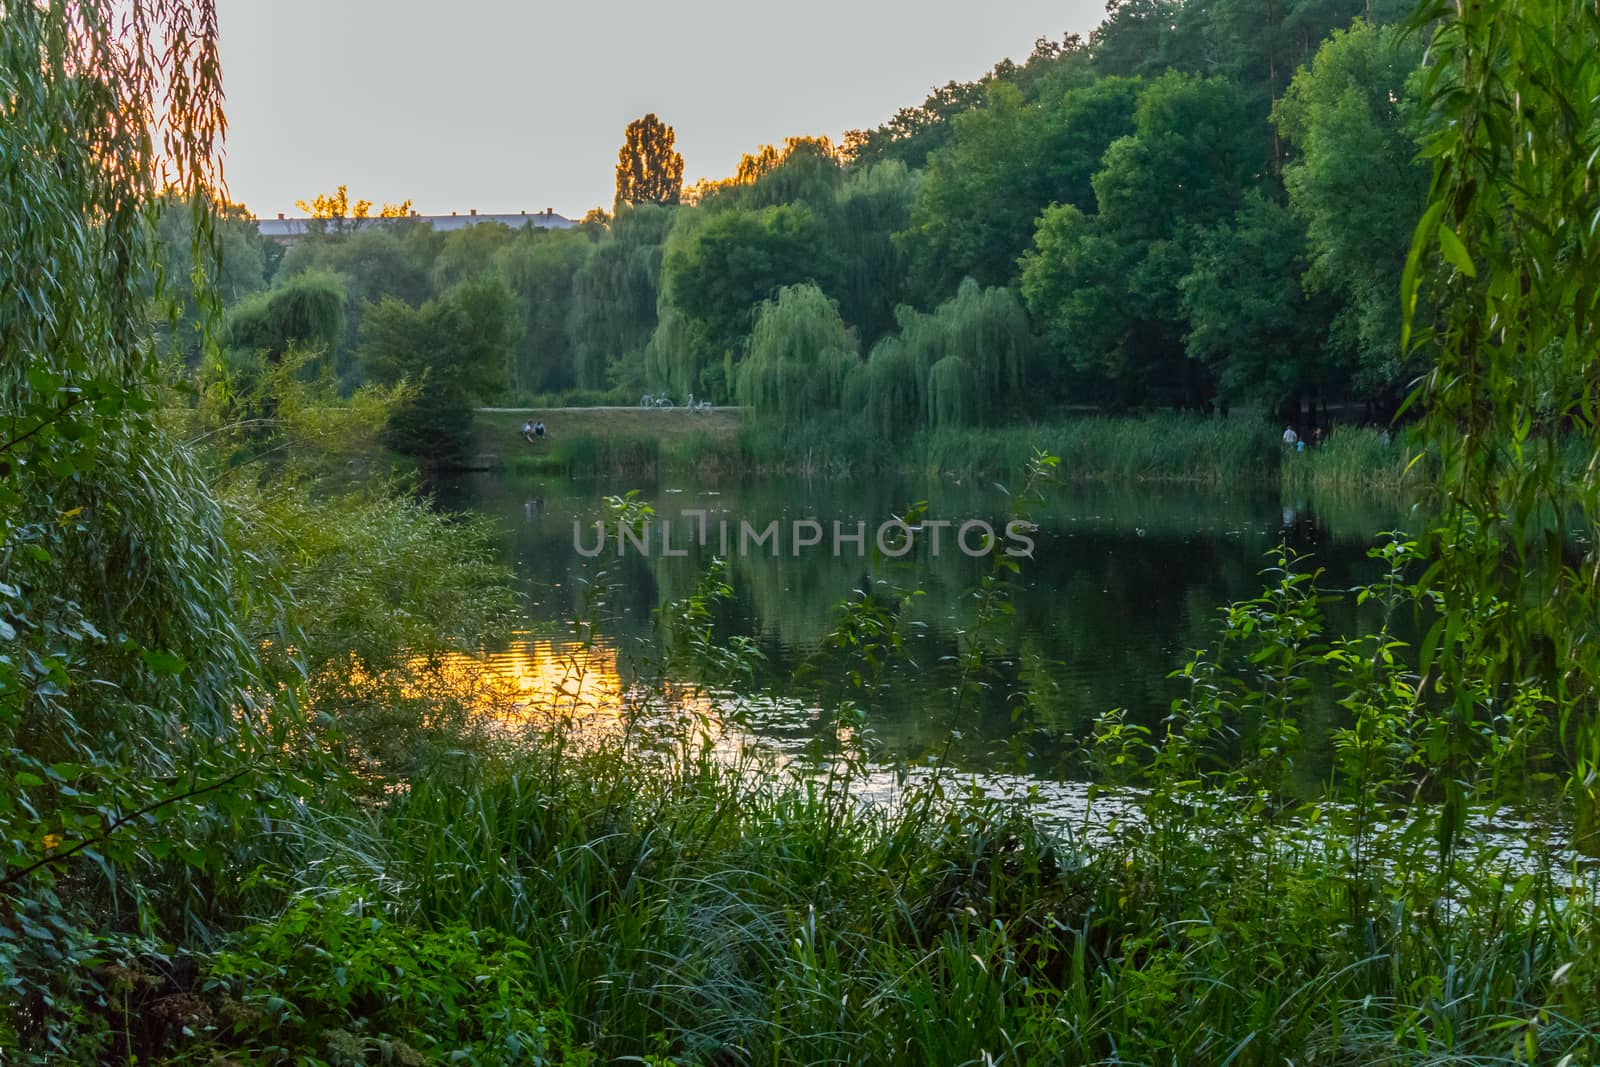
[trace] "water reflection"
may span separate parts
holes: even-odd
[[[813,744],[828,731],[815,712],[819,696],[795,676],[800,667],[826,656],[824,640],[838,625],[840,604],[867,589],[886,600],[917,588],[901,622],[905,647],[867,698],[864,738],[887,763],[915,764],[957,728],[956,764],[965,768],[1057,776],[1096,717],[1116,706],[1151,726],[1165,715],[1177,691],[1169,677],[1195,648],[1213,644],[1218,607],[1260,593],[1268,550],[1284,539],[1324,571],[1323,586],[1333,590],[1378,576],[1365,554],[1376,532],[1405,524],[1400,502],[1283,500],[1274,492],[1208,489],[1123,490],[1077,485],[1056,490],[1037,513],[1036,554],[1009,583],[1014,612],[988,624],[997,649],[976,695],[953,717],[951,692],[959,679],[958,654],[976,622],[974,592],[991,564],[948,549],[935,558],[925,544],[902,560],[854,551],[732,555],[728,578],[736,593],[716,620],[719,634],[752,634],[764,660],[756,682],[735,695],[759,707],[759,736],[775,742],[791,734]],[[529,615],[541,634],[491,657],[490,668],[518,689],[524,707],[565,702],[596,721],[619,718],[654,647],[656,609],[690,594],[719,548],[673,533],[674,556],[610,550],[589,560],[574,550],[572,528],[605,517],[603,498],[632,487],[615,482],[510,479],[482,476],[456,483],[444,503],[500,518],[506,559],[520,577]],[[981,516],[1003,526],[1012,501],[997,487],[885,480],[868,483],[774,479],[747,484],[698,484],[688,479],[645,489],[641,495],[663,519],[701,513],[713,532],[720,521],[875,525],[925,499],[930,517]],[[1373,626],[1348,599],[1328,606],[1330,627],[1351,634]],[[553,638],[581,620],[592,624],[593,642],[575,646]],[[1306,727],[1309,736],[1326,732],[1334,711]]]

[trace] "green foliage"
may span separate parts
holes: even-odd
[[[284,275],[322,268],[342,275],[350,295],[345,336],[332,358],[347,391],[366,380],[356,355],[365,308],[390,295],[417,307],[463,281],[499,274],[515,292],[525,331],[498,384],[513,397],[575,389],[729,399],[758,306],[786,285],[817,284],[869,351],[895,330],[897,307],[936,308],[969,276],[985,286],[1020,284],[1031,320],[1052,354],[1029,381],[1041,402],[1202,409],[1243,400],[1290,406],[1354,398],[1392,414],[1399,385],[1417,370],[1394,352],[1397,248],[1422,172],[1409,164],[1417,110],[1399,87],[1420,60],[1420,39],[1359,24],[1331,39],[1311,71],[1294,71],[1359,14],[1381,25],[1395,5],[1326,0],[1266,6],[1239,0],[1115,4],[1090,42],[1040,40],[1025,64],[1003,61],[977,83],[950,83],[875,131],[850,133],[842,151],[822,137],[793,137],[745,156],[729,179],[700,182],[681,205],[681,158],[670,147],[671,130],[649,115],[631,125],[619,158],[617,215],[596,214],[570,235],[513,231],[487,223],[440,235],[419,224],[343,225],[310,235],[285,257]],[[1228,263],[1270,257],[1246,275],[1229,274]],[[866,370],[857,374],[854,394],[868,394]],[[1283,176],[1294,212],[1282,214]]]
[[[324,272],[307,272],[295,275],[269,290],[257,293],[229,308],[225,323],[227,345],[243,356],[259,358],[271,363],[279,363],[292,347],[321,353],[330,352],[344,335],[346,295],[339,277]]]
[[[998,422],[1018,412],[1023,404],[1023,386],[1033,344],[1026,318],[1014,295],[1004,288],[983,289],[969,278],[952,298],[927,315],[905,306],[899,310],[900,332],[883,340],[874,348],[865,371],[857,374],[853,385],[846,392],[854,410],[861,410],[885,438],[891,438],[916,425],[943,426]]]
[[[983,103],[987,91],[998,83],[1018,87],[1029,100],[1055,97],[1066,88],[1089,81],[1089,54],[1080,37],[1074,34],[1057,41],[1042,37],[1036,40],[1033,54],[1020,66],[1008,59],[1000,61],[981,81],[968,83],[952,81],[934,89],[921,105],[901,108],[889,121],[872,130],[856,130],[846,133],[843,153],[854,167],[865,169],[884,162],[897,162],[911,168],[925,168],[932,153],[948,145],[952,138],[952,119]]]
[[[844,320],[857,331],[867,348],[895,327],[894,309],[907,300],[906,257],[893,236],[907,226],[921,176],[895,161],[853,171],[837,189],[832,214],[832,243],[840,272],[834,289]]]
[[[642,357],[644,381],[652,388],[663,388],[672,395],[696,393],[722,402],[727,398],[725,367],[732,366],[732,354],[724,351],[719,358],[712,348],[706,327],[671,306],[665,306],[660,312],[657,326]],[[724,388],[713,388],[713,377]]]
[[[839,154],[827,137],[789,137],[782,146],[764,145],[756,153],[743,155],[734,176],[724,181],[698,184],[696,188],[696,205],[713,211],[735,208],[754,210],[788,204],[803,204],[814,209],[825,209],[837,190],[843,176]]]
[[[1400,305],[1395,299],[1409,241],[1426,199],[1427,168],[1415,160],[1420,111],[1414,80],[1425,41],[1400,27],[1375,28],[1359,21],[1347,31],[1335,33],[1296,76],[1272,114],[1277,128],[1300,155],[1283,170],[1290,206],[1304,222],[1310,262],[1306,277],[1307,288],[1334,298],[1336,313],[1327,341],[1328,354],[1351,367],[1356,388],[1397,397],[1419,370],[1417,359],[1404,357],[1399,349]]]
[[[520,233],[503,224],[484,222],[462,227],[442,235],[430,270],[432,291],[438,295],[464,281],[480,280],[496,272],[497,260],[502,251],[521,238],[542,241],[550,235],[529,226]]]
[[[1237,121],[1244,104],[1238,87],[1221,79],[1198,79],[1169,72],[1140,92],[1134,133],[1111,144],[1093,181],[1098,213],[1092,217],[1069,205],[1052,207],[1040,216],[1034,246],[1022,258],[1022,290],[1031,311],[1049,326],[1057,350],[1078,370],[1107,383],[1113,397],[1126,401],[1141,394],[1190,407],[1205,407],[1212,390],[1199,364],[1188,360],[1182,341],[1185,332],[1180,285],[1193,266],[1199,229],[1223,221],[1243,206],[1246,192],[1258,183],[1264,162],[1255,132]]]
[[[461,283],[442,296],[414,308],[391,296],[367,308],[363,321],[361,359],[367,374],[384,385],[410,381],[418,387],[413,399],[392,412],[386,438],[396,450],[435,466],[448,466],[465,458],[470,444],[472,406],[495,388],[521,332],[513,294],[498,275]]]
[[[725,354],[742,355],[757,304],[770,298],[782,287],[811,281],[827,292],[834,278],[831,267],[821,253],[822,227],[815,214],[807,207],[785,205],[756,210],[733,209],[711,213],[693,225],[676,225],[667,241],[661,271],[662,292],[669,305],[703,333],[706,358],[720,361]]]
[[[132,4],[82,3],[67,11],[24,2],[0,4],[0,78],[6,102],[0,128],[0,227],[7,235],[5,280],[0,289],[0,620],[0,970],[7,993],[0,1005],[0,1047],[35,1060],[91,1062],[102,1052],[93,1039],[79,1041],[71,1019],[99,929],[188,931],[204,924],[216,861],[253,806],[235,790],[263,752],[250,651],[232,617],[238,561],[222,535],[222,515],[190,453],[161,430],[153,413],[159,370],[148,330],[152,276],[158,301],[168,293],[151,241],[157,222],[158,145],[174,199],[190,205],[191,262],[200,262],[217,235],[208,197],[216,176],[211,150],[223,127],[215,40],[184,29],[215,14],[208,7],[141,0]],[[205,269],[193,272],[195,321],[211,322],[216,306]]]
[[[511,390],[528,393],[571,388],[577,383],[575,347],[568,331],[568,318],[572,308],[577,277],[596,251],[584,233],[556,231],[506,245],[498,253],[496,267],[504,276],[522,311],[523,327],[521,339],[505,371],[502,383]]]
[[[784,422],[804,421],[838,408],[846,376],[860,361],[857,340],[840,317],[838,307],[813,284],[781,288],[774,300],[762,304],[757,310],[748,355],[738,369],[735,393],[740,403]]]
[[[948,143],[950,136],[950,120],[983,99],[983,88],[980,84],[951,81],[934,89],[921,105],[901,108],[890,120],[874,130],[855,130],[846,135],[845,152],[857,166],[869,167],[886,162],[895,162],[910,167],[923,167],[932,152]]]
[[[643,205],[619,211],[609,227],[609,238],[598,244],[573,277],[567,329],[575,360],[575,381],[581,388],[594,389],[609,384],[608,372],[639,359],[656,326],[662,248],[674,217],[671,209],[652,205]]]
[[[356,355],[365,307],[390,295],[416,307],[433,293],[432,270],[444,237],[423,225],[391,221],[380,226],[362,227],[348,233],[310,233],[285,254],[278,274],[285,279],[309,272],[327,272],[339,276],[347,293],[345,334],[335,354],[334,363],[339,379],[349,387],[361,380]]]
[[[198,360],[207,323],[193,280],[196,269],[201,272],[202,290],[213,290],[221,300],[230,304],[244,299],[265,286],[282,252],[257,234],[255,225],[242,205],[217,203],[208,196],[192,205],[169,193],[162,199],[154,220],[154,241],[160,256],[159,266],[170,307],[169,324],[178,353],[188,362]],[[195,256],[197,212],[206,217],[214,239],[214,255]]]
[[[959,357],[952,355],[945,357],[932,365],[927,374],[925,415],[928,425],[935,428],[965,425],[977,421],[978,413],[977,399],[979,384],[972,367]]]
[[[1461,9],[1427,3],[1417,20],[1439,20],[1433,43],[1439,62],[1426,71],[1422,99],[1438,120],[1424,143],[1423,156],[1434,161],[1428,204],[1414,232],[1401,283],[1402,349],[1433,353],[1433,365],[1413,397],[1438,458],[1437,518],[1427,546],[1431,567],[1427,586],[1440,615],[1421,648],[1421,668],[1451,700],[1432,754],[1446,775],[1459,774],[1476,758],[1475,740],[1492,711],[1480,702],[1528,690],[1555,703],[1572,774],[1565,785],[1579,847],[1593,853],[1600,797],[1600,736],[1594,710],[1600,667],[1592,641],[1598,590],[1592,534],[1600,508],[1593,456],[1600,433],[1591,387],[1600,340],[1600,250],[1594,223],[1593,163],[1600,148],[1600,22],[1591,6],[1559,0],[1525,0],[1501,7]],[[1450,861],[1472,795],[1455,784],[1446,788],[1440,859]],[[1577,440],[1590,459],[1577,482],[1565,483],[1562,434]]]
[[[1300,284],[1307,262],[1303,230],[1287,208],[1254,194],[1229,222],[1217,225],[1203,236],[1189,273],[1178,282],[1189,327],[1185,340],[1188,357],[1210,366],[1222,401],[1258,401],[1273,411],[1300,398],[1335,391],[1349,370],[1330,359],[1320,344],[1328,329],[1329,302],[1305,295]]]
[[[1139,94],[1133,133],[1110,146],[1092,181],[1101,222],[1115,232],[1120,243],[1172,240],[1181,224],[1204,225],[1224,217],[1241,206],[1244,192],[1256,184],[1265,161],[1253,131],[1241,129],[1236,117],[1242,111],[1238,86],[1219,78],[1195,78],[1170,73],[1150,83]]]
[[[1272,427],[1252,419],[1167,415],[1157,418],[1078,417],[1029,425],[1012,425],[989,429],[943,429],[925,434],[916,441],[915,460],[924,471],[966,477],[1006,477],[1023,468],[1034,451],[1044,450],[1061,458],[1057,476],[1065,480],[1105,481],[1129,484],[1144,482],[1187,482],[1217,485],[1255,481],[1271,482],[1280,475],[1278,435]]]
[[[758,307],[784,286],[813,283],[834,300],[868,351],[894,331],[900,305],[928,310],[954,295],[961,281],[1022,286],[1031,320],[1052,353],[1030,382],[1040,400],[1122,407],[1179,406],[1199,410],[1244,399],[1291,405],[1354,398],[1387,415],[1415,365],[1398,359],[1393,346],[1397,248],[1422,172],[1409,164],[1417,110],[1399,88],[1420,59],[1420,38],[1367,29],[1394,16],[1395,4],[1329,0],[1263,5],[1243,0],[1115,3],[1092,39],[1039,40],[1025,64],[1003,61],[976,83],[951,83],[874,131],[850,133],[842,151],[822,137],[792,137],[744,156],[735,175],[681,192],[682,160],[671,147],[671,130],[652,115],[631,124],[619,158],[617,215],[596,212],[570,235],[481,224],[443,235],[404,220],[325,227],[287,253],[283,275],[326,269],[342,276],[350,296],[344,338],[331,355],[346,391],[366,381],[357,353],[365,308],[390,295],[418,307],[464,281],[499,274],[515,292],[525,330],[498,386],[515,397],[571,390],[729,397]],[[1225,263],[1261,252],[1273,260],[1248,278],[1227,275]],[[1246,207],[1252,194],[1281,205],[1286,182],[1294,214]],[[1312,70],[1294,73],[1337,30]]]
[[[1417,454],[1415,432],[1398,434],[1385,430],[1341,426],[1334,429],[1318,446],[1303,453],[1283,454],[1280,470],[1280,482],[1287,487],[1351,494],[1393,490],[1418,491],[1423,489],[1435,470],[1431,456]]]
[[[0,774],[0,1047],[17,1062],[775,1062],[1593,1062],[1600,1054],[1600,970],[1592,871],[1597,801],[1594,361],[1600,317],[1592,171],[1600,128],[1600,20],[1579,0],[1429,6],[1432,190],[1401,276],[1403,351],[1437,358],[1415,402],[1438,515],[1421,542],[1384,541],[1353,632],[1329,633],[1318,575],[1285,550],[1271,558],[1265,592],[1221,611],[1216,638],[1178,673],[1183,692],[1156,728],[1108,713],[1086,754],[1097,775],[1081,837],[954,785],[945,759],[906,771],[894,805],[864,804],[848,731],[867,724],[885,661],[903,655],[898,608],[873,589],[840,608],[818,697],[828,773],[740,745],[747,708],[717,688],[749,666],[757,645],[718,626],[732,589],[722,565],[662,616],[671,662],[627,677],[627,700],[597,710],[570,689],[513,709],[445,669],[501,626],[508,593],[483,531],[375,491],[355,496],[251,464],[225,477],[214,409],[171,414],[147,333],[156,144],[200,206],[221,121],[211,12],[148,2],[52,9],[0,0],[0,77],[27,103],[0,122],[0,212],[15,283],[0,287]],[[819,413],[842,397],[871,417],[751,427],[749,434],[871,447],[873,427],[933,423],[914,443],[937,470],[1023,459],[1020,516],[1043,475],[1214,478],[1280,457],[1271,429],[1246,419],[1080,420],[1055,426],[972,427],[1019,408],[1029,333],[1012,295],[968,281],[933,313],[906,311],[865,365],[826,284],[785,273],[822,261],[833,210],[742,203],[675,217],[662,326],[688,339],[655,373],[726,372],[754,325],[738,384],[783,410],[782,385]],[[1111,145],[1094,180],[1099,214],[1060,204],[1041,218],[1023,292],[1072,347],[1108,338],[1118,373],[1186,333],[1204,350],[1274,341],[1293,260],[1290,219],[1254,191],[1271,169],[1223,119],[1259,107],[1292,14],[1313,27],[1339,4],[1298,5],[1286,14],[1217,2],[1118,4],[1095,60],[1116,62],[1116,41],[1150,40],[1158,61],[1198,66],[1218,47],[1245,86],[1167,75],[1143,92],[1134,134]],[[442,293],[363,306],[362,363],[378,381],[409,384],[390,431],[437,449],[453,428],[421,421],[460,410],[501,381],[525,310],[500,274],[510,234],[457,243]],[[238,320],[285,351],[251,395],[272,396],[281,433],[363,421],[384,397],[339,400],[323,377],[299,378],[305,338],[267,329],[270,294]],[[999,558],[977,587],[948,708],[952,742],[971,714],[969,695],[1001,679],[987,632],[1006,612],[1019,565]],[[1311,783],[1302,725],[1332,704],[1338,715],[1329,777]],[[1050,55],[991,79],[1026,95],[1072,73]],[[1273,282],[1242,291],[1220,264],[1234,248],[1259,256]],[[1127,321],[1088,318],[1120,293],[1148,301]],[[1372,454],[1373,437],[1325,445],[1330,462]],[[1507,811],[1528,820],[1514,855],[1494,829]],[[596,607],[615,602],[613,577],[590,582]],[[203,245],[217,220],[197,206],[192,231]],[[1068,448],[1061,463],[1035,450],[1050,433]],[[297,331],[330,323],[285,304]],[[1050,298],[1089,289],[1064,319]],[[174,95],[167,114],[144,96],[157,83]],[[186,446],[172,426],[206,427]]]
[[[868,426],[883,440],[890,441],[900,439],[921,424],[925,416],[926,366],[918,351],[899,336],[890,336],[878,342],[864,365],[852,369],[841,398],[846,411],[863,413]]]
[[[1192,64],[1185,52],[1199,44],[1189,34],[1176,33],[1178,20],[1188,7],[1180,0],[1121,0],[1107,8],[1107,18],[1090,36],[1090,46],[1097,69],[1114,75],[1135,76],[1159,73],[1166,68],[1192,70]]]
[[[407,928],[390,922],[355,890],[298,901],[273,921],[246,929],[211,965],[210,986],[225,991],[234,1025],[225,1045],[232,1051],[331,1067],[353,1067],[371,1062],[418,1064],[448,1060],[538,1064],[584,1062],[588,1057],[567,1048],[573,1023],[561,1014],[539,1011],[529,975],[530,949],[513,937],[455,923],[436,930]]]
[[[1093,199],[1089,181],[1108,145],[1131,131],[1137,83],[1121,79],[1109,79],[1067,93],[1062,100],[1028,101],[1017,87],[1002,81],[989,85],[983,104],[953,118],[951,144],[932,156],[902,241],[909,250],[914,288],[928,304],[951,293],[963,278],[971,275],[984,285],[1004,285],[1015,277],[1017,256],[1027,245],[1037,214],[1052,203],[1074,203],[1092,209]]]

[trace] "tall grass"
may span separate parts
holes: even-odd
[[[1281,483],[1287,488],[1339,492],[1416,490],[1424,484],[1432,466],[1426,457],[1418,458],[1419,447],[1410,434],[1388,432],[1372,428],[1338,427],[1320,444],[1300,452],[1284,452],[1280,468]]]
[[[1304,490],[1343,492],[1405,492],[1421,485],[1426,465],[1412,465],[1405,439],[1368,428],[1338,428],[1324,444],[1296,453],[1284,448],[1274,427],[1254,420],[1177,415],[1125,417],[1085,416],[1040,423],[1018,423],[986,428],[956,426],[910,432],[899,438],[885,438],[862,419],[819,420],[787,424],[760,417],[747,417],[733,437],[715,433],[652,435],[644,431],[601,434],[568,433],[533,452],[512,451],[503,463],[512,472],[585,475],[606,474],[653,478],[668,472],[842,477],[891,472],[962,478],[1005,478],[1023,470],[1034,451],[1041,449],[1061,457],[1059,478],[1081,481],[1215,484],[1252,482]]]
[[[668,470],[686,470],[704,474],[748,472],[749,465],[734,443],[717,434],[692,432],[667,438],[639,435],[605,435],[577,432],[550,438],[536,449],[513,453],[504,459],[501,468],[515,474],[556,474],[570,476],[616,475],[628,478],[653,479]]]
[[[937,430],[916,439],[914,455],[927,473],[990,475],[1020,468],[1032,450],[1041,448],[1060,458],[1059,476],[1068,479],[1118,481],[1169,481],[1207,483],[1253,479],[1268,480],[1274,477],[1280,449],[1270,426],[1250,420],[1234,420],[1172,415],[1135,417],[1086,417],[1036,425],[1016,425],[984,430]]]
[[[388,804],[359,819],[328,814],[306,820],[320,859],[299,869],[300,896],[326,902],[321,923],[293,929],[317,955],[356,961],[378,939],[377,926],[347,930],[352,912],[401,931],[401,940],[514,938],[515,954],[495,961],[543,1022],[550,1062],[612,1062],[637,1055],[677,1063],[1226,1063],[1523,1062],[1600,1054],[1589,963],[1593,899],[1572,895],[1548,869],[1515,883],[1484,867],[1455,883],[1449,912],[1392,908],[1350,924],[1345,872],[1323,842],[1262,844],[1245,826],[1230,835],[1129,832],[1114,847],[1082,848],[1019,809],[951,789],[923,819],[917,792],[888,809],[845,802],[812,779],[692,746],[666,762],[622,747],[587,752],[551,734],[527,746],[447,760]],[[274,1032],[275,1019],[316,1008],[281,996],[307,965],[295,960],[288,976],[223,980],[221,987],[263,1015],[241,1051]],[[506,1036],[486,1027],[462,1038],[445,1005],[396,1023],[389,1037],[434,1055]],[[281,934],[271,922],[234,940],[232,959],[270,956]]]
[[[504,468],[512,473],[582,475],[606,473],[634,477],[654,475],[661,463],[661,442],[650,438],[614,438],[582,433],[555,436],[535,450],[514,453],[503,461]]]

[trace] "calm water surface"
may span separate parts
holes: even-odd
[[[956,656],[976,619],[976,591],[992,564],[959,552],[946,529],[936,558],[926,538],[902,561],[884,558],[870,548],[875,527],[923,500],[931,519],[984,519],[1001,531],[1011,514],[1012,501],[998,486],[941,481],[768,479],[739,482],[700,482],[687,477],[644,487],[622,480],[563,480],[484,475],[443,486],[441,503],[497,519],[505,559],[519,577],[529,623],[526,639],[489,657],[489,664],[531,696],[576,690],[601,713],[621,702],[633,682],[660,669],[655,611],[690,594],[719,549],[719,523],[729,522],[731,601],[716,621],[719,636],[749,635],[762,653],[761,667],[737,694],[754,713],[756,736],[779,749],[799,750],[832,733],[819,709],[836,696],[849,661],[824,648],[844,602],[871,588],[881,601],[914,594],[904,612],[904,647],[865,696],[863,720],[857,734],[884,765],[916,763],[956,731],[953,759],[968,771],[1046,780],[1081,773],[1071,755],[1098,715],[1117,706],[1153,726],[1179,691],[1169,676],[1196,648],[1214,644],[1219,607],[1260,593],[1270,552],[1282,539],[1324,572],[1319,584],[1330,594],[1378,576],[1366,553],[1378,533],[1408,523],[1402,501],[1315,501],[1259,490],[1061,485],[1033,510],[1035,548],[1009,580],[1015,612],[993,620],[984,631],[997,648],[977,692],[958,709],[951,693],[961,674]],[[593,551],[606,496],[634,489],[672,526],[669,558],[657,532],[646,555],[630,544],[619,559],[614,528],[601,556],[585,559],[574,542],[576,520],[584,549]],[[781,556],[766,547],[737,552],[739,522],[760,528],[780,522]],[[1348,632],[1373,625],[1344,597],[1327,606],[1329,628]],[[822,524],[824,543],[791,555],[791,523],[809,518]],[[836,519],[847,533],[866,522],[867,553],[846,541],[835,558],[830,533]],[[1309,737],[1322,738],[1336,719],[1330,707],[1305,727]],[[592,647],[572,639],[578,621],[591,621],[598,638]],[[706,546],[695,534],[705,511]]]

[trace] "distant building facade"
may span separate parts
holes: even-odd
[[[275,218],[255,219],[260,236],[291,247],[308,234],[329,230],[348,232],[377,227],[408,223],[425,224],[437,231],[448,232],[483,223],[498,223],[514,229],[529,226],[545,229],[568,229],[579,224],[547,208],[544,212],[494,213],[480,214],[474,209],[465,214],[453,212],[448,215],[412,215],[392,218],[370,217],[363,219],[321,219],[301,217],[287,217],[281,213]]]

